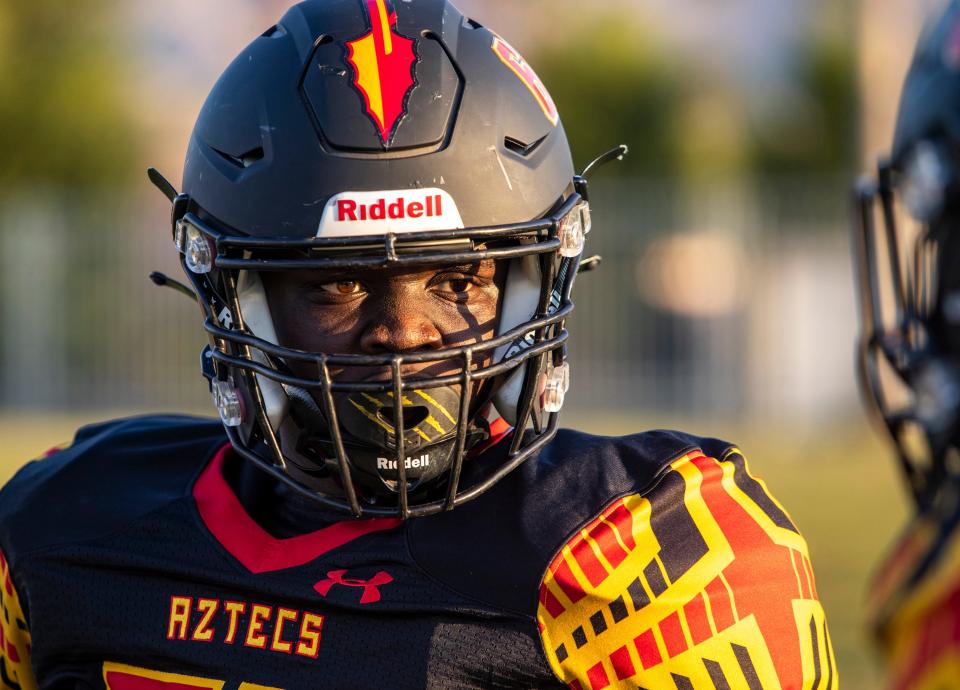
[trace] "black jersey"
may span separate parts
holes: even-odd
[[[143,417],[84,428],[68,449],[27,465],[0,493],[0,580],[4,613],[0,625],[0,688],[147,690],[294,688],[605,688],[688,689],[837,687],[835,664],[804,541],[783,509],[748,471],[741,453],[725,442],[660,431],[610,439],[564,430],[538,454],[483,495],[451,512],[404,522],[386,519],[324,521],[309,532],[278,537],[239,496],[225,474],[237,462],[217,422],[184,417]]]

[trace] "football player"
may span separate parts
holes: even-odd
[[[569,381],[565,326],[591,220],[586,179],[575,172],[556,106],[530,66],[506,41],[442,0],[309,0],[294,7],[237,57],[211,91],[189,144],[181,191],[154,171],[150,176],[172,201],[172,234],[190,285],[174,284],[199,301],[209,342],[201,360],[221,419],[146,416],[83,428],[70,448],[26,467],[0,493],[0,537],[3,610],[2,683],[9,687],[137,689],[233,688],[767,688],[836,688],[836,668],[804,538],[732,444],[664,430],[611,439],[557,428]]]
[[[960,264],[960,237],[957,233],[960,213],[960,3],[955,0],[929,22],[921,36],[903,87],[891,155],[880,163],[877,176],[862,180],[858,188],[859,211],[854,229],[861,301],[860,380],[865,399],[890,432],[914,504],[912,520],[878,573],[870,597],[871,625],[888,662],[891,687],[911,690],[960,688],[960,482]]]

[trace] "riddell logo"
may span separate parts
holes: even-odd
[[[430,458],[429,454],[425,454],[418,457],[407,457],[404,464],[405,469],[416,469],[428,467],[430,463]],[[396,470],[398,465],[397,460],[390,460],[386,458],[379,457],[377,460],[377,470]]]
[[[425,201],[410,201],[402,197],[388,204],[383,197],[370,204],[364,204],[352,199],[341,199],[337,201],[337,222],[375,220],[414,218],[442,216],[442,197],[439,193],[427,197]]]
[[[331,197],[325,205],[317,237],[346,237],[458,229],[464,226],[456,203],[449,193],[439,188],[414,189],[360,192],[344,192]]]

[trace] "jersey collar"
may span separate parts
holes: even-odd
[[[248,513],[224,477],[223,470],[225,461],[233,448],[228,444],[219,450],[194,484],[193,496],[200,517],[209,532],[225,550],[250,572],[256,574],[271,572],[302,566],[365,535],[398,527],[403,522],[396,518],[381,518],[361,520],[344,520],[310,533],[283,539],[274,537],[261,527]]]

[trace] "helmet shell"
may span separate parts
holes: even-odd
[[[237,231],[257,237],[310,237],[316,234],[326,202],[337,193],[438,187],[452,195],[465,227],[499,225],[527,221],[545,215],[564,194],[574,174],[567,138],[544,89],[529,66],[492,32],[464,16],[446,0],[421,0],[393,3],[382,0],[308,0],[291,8],[278,24],[253,41],[224,72],[205,102],[190,142],[184,170],[183,189],[207,215]],[[383,129],[372,113],[383,110],[390,126]],[[370,96],[371,84],[380,86],[380,100]],[[382,11],[389,19],[389,36],[383,33]],[[384,39],[390,43],[390,55],[383,48]]]
[[[944,136],[953,141],[960,141],[960,2],[952,1],[947,8],[928,23],[920,37],[901,94],[891,158],[894,167],[902,168],[915,145],[925,139]]]

